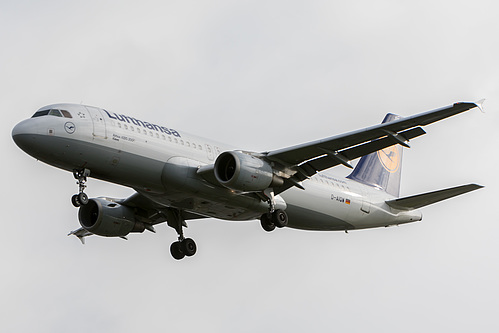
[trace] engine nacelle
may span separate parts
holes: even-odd
[[[280,186],[284,183],[283,179],[273,174],[273,170],[270,164],[260,158],[242,152],[234,151],[222,153],[215,162],[214,172],[217,179],[223,186],[238,191],[251,192],[262,191],[270,187]]]
[[[133,209],[118,204],[118,203],[102,198],[94,198],[89,200],[88,204],[80,206],[78,215],[79,221],[82,227],[88,231],[94,234],[107,237],[121,237],[125,236],[131,232],[143,232],[145,228],[143,223],[136,220],[136,215]]]

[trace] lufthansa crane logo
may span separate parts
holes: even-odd
[[[66,122],[64,126],[65,129],[68,134],[73,134],[75,132],[76,128],[74,123],[70,122]]]
[[[388,147],[377,152],[379,160],[383,166],[388,172],[393,173],[397,171],[399,167],[400,163],[400,155],[398,146],[394,145],[395,146]]]

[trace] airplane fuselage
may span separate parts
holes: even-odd
[[[46,163],[68,171],[86,168],[91,170],[91,177],[133,188],[142,195],[159,204],[204,216],[228,220],[248,220],[257,219],[268,210],[268,204],[254,196],[238,193],[222,186],[215,186],[199,175],[199,169],[207,165],[211,165],[222,152],[236,149],[229,146],[167,127],[97,108],[71,104],[57,104],[49,108],[68,111],[70,119],[67,114],[55,116],[38,116],[22,121],[13,129],[13,136],[17,144],[30,155]],[[304,190],[294,187],[276,196],[276,208],[285,209],[289,218],[288,227],[310,230],[348,230],[401,224],[421,220],[421,213],[417,211],[399,211],[388,206],[384,201],[395,198],[379,189],[349,179],[321,173],[303,182]]]

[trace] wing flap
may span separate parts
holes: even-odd
[[[469,184],[451,188],[435,191],[417,195],[391,200],[385,201],[390,207],[401,210],[412,210],[416,209],[435,203],[475,190],[482,188],[483,186],[475,184]]]
[[[343,158],[349,161],[357,158],[377,151],[393,145],[398,144],[398,140],[391,136],[386,136],[386,137],[368,142],[337,152]],[[312,160],[300,166],[306,165],[311,167],[313,169],[308,168],[309,172],[307,174],[308,178],[317,172],[342,164],[337,158],[332,158],[329,154]],[[406,139],[406,141],[422,135],[426,133],[420,126],[406,131],[398,133],[398,135]],[[305,178],[298,176],[300,181],[304,180]]]

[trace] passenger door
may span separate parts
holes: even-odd
[[[93,123],[93,136],[96,137],[100,138],[107,139],[107,135],[106,126],[102,112],[98,109],[93,107],[87,106],[86,107],[86,108],[90,115]]]

